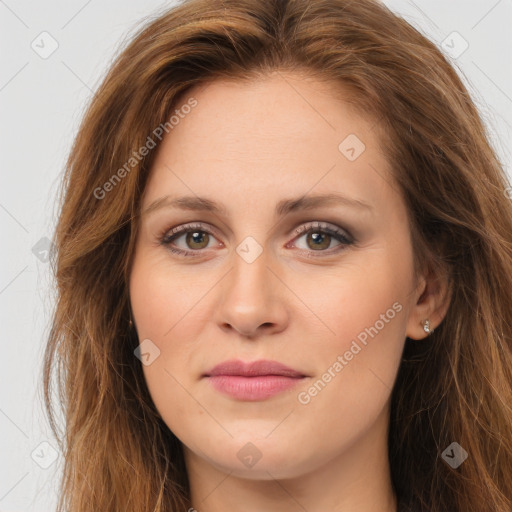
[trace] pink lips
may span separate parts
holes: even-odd
[[[306,375],[275,361],[262,360],[246,363],[240,360],[230,360],[216,366],[204,375],[216,390],[239,400],[255,401],[264,399],[291,388],[301,381]]]

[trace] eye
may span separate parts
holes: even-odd
[[[355,242],[339,228],[335,226],[330,227],[328,224],[320,222],[313,222],[302,226],[295,231],[300,235],[294,240],[299,240],[305,237],[305,247],[299,247],[299,249],[309,252],[317,252],[331,254],[343,249],[347,246],[351,245]],[[337,245],[333,246],[338,248],[334,251],[326,250],[334,247],[330,244],[334,241],[339,241]],[[291,246],[288,243],[287,247]]]
[[[337,226],[321,222],[312,222],[304,225],[295,230],[295,234],[300,235],[293,240],[305,239],[306,247],[298,247],[299,250],[308,254],[321,253],[317,255],[331,255],[354,243],[353,239]],[[200,223],[182,225],[165,232],[159,239],[159,243],[175,254],[187,257],[196,257],[203,255],[203,249],[208,249],[212,247],[211,242],[216,239],[210,228]],[[287,248],[294,247],[293,241],[286,244]],[[334,251],[331,245],[333,241],[339,242],[334,247]],[[181,238],[182,247],[178,246]],[[219,242],[221,248],[225,245]]]
[[[202,249],[210,248],[209,245],[211,241],[215,239],[214,235],[202,224],[188,224],[176,228],[167,233],[160,239],[160,243],[168,248],[172,252],[176,254],[193,257],[200,255]],[[176,242],[183,238],[184,247],[176,247]]]

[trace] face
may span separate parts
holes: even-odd
[[[396,376],[406,335],[418,333],[412,313],[421,292],[413,279],[413,256],[406,208],[392,180],[390,166],[382,154],[374,123],[355,114],[341,98],[339,88],[296,75],[279,73],[251,83],[219,81],[189,91],[182,104],[196,100],[195,108],[187,108],[160,145],[143,197],[141,218],[130,280],[130,303],[144,358],[143,372],[152,398],[166,424],[183,443],[187,461],[198,461],[247,478],[295,477],[330,463],[371,439],[385,441],[391,389]]]

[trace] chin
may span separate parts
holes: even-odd
[[[196,456],[207,460],[215,467],[236,477],[257,480],[291,479],[300,476],[314,469],[321,464],[318,451],[308,454],[305,450],[304,442],[294,442],[287,436],[289,444],[278,438],[270,439],[260,435],[260,437],[242,436],[236,436],[225,443],[211,443],[203,447],[198,446],[198,450],[193,450]],[[212,446],[216,447],[212,451]]]

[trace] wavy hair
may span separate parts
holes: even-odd
[[[147,23],[119,53],[87,109],[68,159],[59,194],[59,216],[53,240],[56,249],[50,260],[56,283],[56,302],[44,355],[44,399],[51,427],[58,440],[64,462],[58,509],[72,512],[185,511],[190,505],[189,486],[180,442],[162,420],[148,393],[140,362],[133,354],[140,340],[128,326],[130,311],[128,280],[140,214],[140,202],[156,150],[130,161],[158,126],[166,126],[174,108],[191,87],[220,78],[250,80],[275,71],[290,70],[340,85],[350,93],[350,103],[363,115],[375,119],[394,177],[408,208],[415,267],[444,275],[450,284],[451,302],[444,321],[427,340],[416,342],[407,341],[392,396],[389,436],[389,457],[393,486],[399,498],[417,511],[442,512],[503,512],[512,510],[512,205],[506,191],[510,184],[472,100],[457,73],[434,44],[382,4],[370,0],[186,0]],[[470,454],[461,466],[452,470],[439,455],[454,440]],[[66,424],[61,434],[52,403],[56,385]]]

